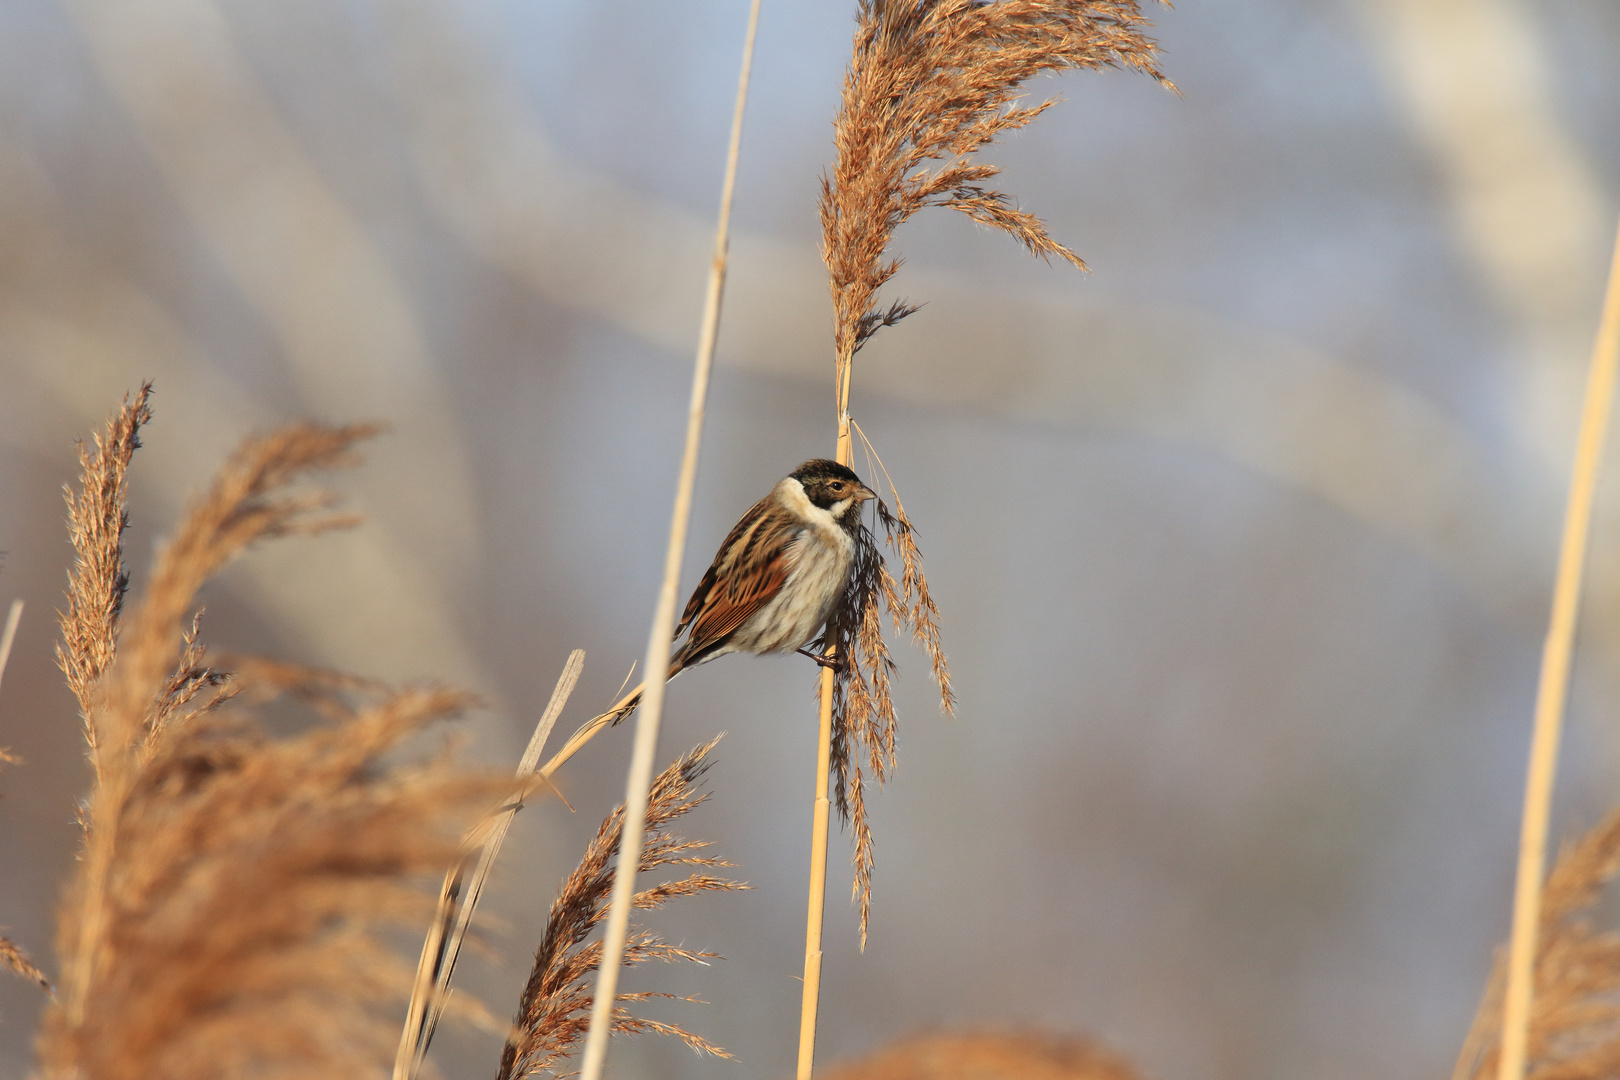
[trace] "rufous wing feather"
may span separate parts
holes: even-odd
[[[717,556],[692,595],[675,634],[690,626],[688,641],[676,654],[677,669],[699,661],[781,591],[792,568],[788,550],[798,532],[792,519],[776,508],[774,498],[768,497],[749,510],[723,542]]]

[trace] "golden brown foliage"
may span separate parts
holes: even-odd
[[[885,258],[895,230],[922,207],[952,207],[1019,240],[1034,255],[1063,258],[1084,269],[1080,257],[1050,237],[1037,217],[1017,208],[1006,194],[984,186],[1000,170],[973,157],[998,136],[1023,127],[1055,102],[1017,108],[1020,86],[1040,72],[1073,68],[1132,67],[1170,85],[1154,64],[1156,50],[1135,0],[861,0],[853,51],[835,124],[836,163],[823,180],[820,211],[834,313],[835,395],[840,421],[840,460],[849,463],[849,395],[854,355],[880,327],[893,325],[917,309],[903,300],[880,310],[877,293],[898,272],[900,261]],[[881,783],[893,767],[896,729],[889,683],[894,666],[883,638],[879,599],[900,632],[908,630],[928,654],[946,714],[954,709],[949,674],[939,637],[938,614],[923,573],[913,527],[890,480],[896,511],[876,501],[878,520],[903,566],[899,583],[890,575],[870,530],[861,529],[851,587],[827,627],[823,643],[833,645],[844,664],[835,682],[832,759],[839,808],[856,835],[854,896],[859,904],[863,948],[869,920],[874,852],[864,798],[863,766]]]
[[[594,993],[587,983],[600,962],[601,943],[586,941],[593,929],[607,917],[613,877],[613,866],[623,824],[622,804],[604,822],[552,907],[502,1060],[498,1080],[518,1080],[554,1068],[587,1032]],[[649,792],[641,872],[665,865],[720,867],[733,865],[718,858],[693,854],[709,844],[685,840],[666,831],[669,824],[707,799],[695,789],[708,765],[706,757],[718,738],[685,754],[656,777]],[[684,878],[665,882],[636,893],[633,903],[644,911],[676,898],[709,891],[745,888],[742,884],[697,871]],[[715,954],[691,952],[668,944],[643,930],[634,930],[625,945],[625,964],[635,964],[653,960],[702,960]],[[724,1050],[677,1026],[635,1017],[616,1006],[612,1030],[621,1034],[653,1032],[677,1036],[697,1051],[728,1057]],[[627,993],[617,995],[618,1001],[634,1001],[662,995]]]
[[[23,949],[7,937],[0,936],[0,967],[37,983],[48,992],[52,986],[44,972],[33,963]]]
[[[1036,256],[1059,256],[1083,268],[1080,258],[1050,237],[1037,217],[1017,208],[1005,194],[982,186],[1000,171],[995,166],[970,160],[975,152],[1001,134],[1023,127],[1055,102],[1051,99],[1029,108],[1015,107],[1021,84],[1042,71],[1111,66],[1138,69],[1169,85],[1155,66],[1155,46],[1142,32],[1147,24],[1133,0],[861,0],[853,54],[835,127],[836,159],[831,175],[823,177],[821,212],[824,258],[830,270],[837,358],[844,366],[880,325],[891,325],[915,309],[902,301],[879,313],[875,294],[898,270],[899,260],[883,261],[894,230],[923,206],[955,207],[980,223],[1008,232]]]
[[[409,994],[410,972],[372,936],[378,925],[419,923],[430,904],[412,878],[439,872],[458,849],[455,826],[482,807],[495,785],[459,773],[442,761],[384,768],[380,759],[430,722],[452,715],[467,699],[444,690],[406,690],[352,711],[345,723],[321,726],[295,739],[267,740],[244,721],[220,716],[174,731],[145,768],[116,825],[117,856],[108,875],[104,956],[84,994],[83,1023],[75,1025],[63,1009],[52,1012],[40,1049],[49,1073],[100,1078],[162,1076],[350,1076],[374,1070],[392,1051],[395,1017],[374,1010]]]
[[[1598,1080],[1620,1074],[1620,934],[1595,930],[1590,918],[1591,910],[1620,870],[1620,811],[1615,812],[1575,843],[1566,845],[1546,881],[1535,969],[1526,1076],[1531,1080]],[[1505,956],[1500,955],[1455,1068],[1452,1080],[1482,1080],[1497,1074],[1505,976]]]
[[[1140,1073],[1128,1062],[1092,1041],[1055,1036],[1037,1032],[1013,1033],[936,1034],[904,1039],[860,1059],[833,1066],[825,1080],[1140,1080]]]
[[[150,418],[151,383],[144,383],[132,402],[127,396],[119,410],[93,439],[93,447],[78,443],[81,478],[80,490],[65,489],[70,535],[77,559],[68,577],[67,608],[59,618],[63,639],[57,648],[57,659],[79,704],[94,763],[97,733],[93,721],[92,689],[111,665],[115,650],[117,627],[129,581],[122,559],[121,534],[127,526],[127,469],[135,451],[140,446],[139,431]]]
[[[937,608],[929,594],[911,524],[890,481],[896,507],[893,513],[882,499],[872,500],[887,543],[901,558],[903,571],[898,583],[890,573],[872,532],[862,522],[856,530],[856,552],[850,583],[829,620],[821,646],[833,644],[842,663],[834,678],[831,764],[836,805],[855,835],[853,898],[859,905],[862,948],[867,941],[875,851],[864,796],[864,774],[867,769],[880,785],[894,768],[897,722],[890,680],[895,666],[883,636],[881,611],[887,611],[897,632],[909,632],[928,655],[946,716],[953,716],[955,701],[939,632]]]
[[[297,534],[312,534],[357,523],[355,516],[318,513],[330,506],[334,498],[327,492],[288,492],[287,487],[308,472],[352,464],[351,447],[379,431],[375,425],[327,426],[302,422],[244,442],[216,476],[207,494],[192,505],[177,531],[159,552],[145,597],[132,616],[128,641],[121,644],[118,664],[110,674],[106,703],[108,731],[125,739],[117,745],[148,753],[152,736],[195,713],[181,712],[208,674],[196,665],[200,655],[194,644],[193,598],[206,580],[257,540]]]
[[[72,532],[80,563],[64,622],[63,668],[81,691],[96,778],[85,812],[86,847],[59,913],[62,999],[48,1010],[39,1044],[45,1076],[93,1079],[231,1075],[334,1077],[373,1072],[390,1057],[394,1018],[376,1016],[376,1006],[408,995],[411,975],[374,937],[378,926],[418,921],[432,906],[419,884],[455,857],[460,828],[509,783],[464,773],[441,757],[418,764],[398,758],[403,741],[466,705],[465,695],[435,688],[384,693],[377,685],[267,661],[244,661],[231,679],[207,667],[196,637],[195,593],[212,573],[258,538],[329,528],[340,520],[314,513],[331,499],[285,490],[302,472],[345,462],[352,444],[372,429],[295,426],[243,444],[159,554],[147,594],[119,634],[116,615],[125,584],[116,537],[124,517],[124,477],[140,413],[128,403],[85,462],[85,479]],[[289,738],[267,737],[244,704],[283,694],[308,700],[324,720]],[[221,710],[234,689],[248,693]]]

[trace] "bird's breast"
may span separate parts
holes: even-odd
[[[842,528],[824,529],[811,525],[801,531],[790,544],[786,554],[790,569],[782,590],[737,632],[735,643],[743,651],[764,652],[787,652],[803,647],[818,635],[847,583],[854,553],[854,541]]]

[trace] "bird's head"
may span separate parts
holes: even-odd
[[[801,465],[790,475],[800,483],[808,500],[814,505],[831,513],[834,518],[842,521],[847,513],[865,501],[876,497],[875,492],[862,483],[858,476],[848,467],[828,459],[813,459]]]

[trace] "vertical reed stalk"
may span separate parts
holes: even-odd
[[[1040,72],[1115,67],[1141,70],[1174,89],[1154,65],[1156,50],[1135,0],[859,0],[856,31],[834,127],[835,162],[822,179],[820,214],[833,313],[838,462],[852,464],[849,406],[854,356],[875,333],[914,314],[919,306],[901,299],[881,307],[877,296],[901,267],[887,252],[895,230],[924,206],[949,207],[1013,237],[1039,258],[1059,257],[1084,270],[1080,256],[1051,238],[1041,221],[986,184],[1000,169],[974,159],[979,149],[1027,125],[1055,102],[1021,106],[1021,85]],[[821,722],[798,1070],[799,1080],[809,1080],[813,1066],[825,886],[829,774],[836,773],[838,806],[855,833],[854,899],[859,902],[863,949],[870,911],[873,841],[864,798],[863,769],[881,784],[893,767],[897,724],[888,681],[894,666],[882,637],[880,607],[928,653],[947,717],[954,702],[938,630],[938,610],[929,594],[911,524],[891,483],[898,517],[876,502],[877,518],[904,565],[900,582],[889,574],[869,532],[851,581],[823,636],[829,655],[837,653],[843,675],[824,669],[821,681]]]
[[[1538,927],[1540,922],[1550,807],[1566,700],[1570,665],[1598,471],[1610,415],[1620,354],[1620,236],[1618,232],[1603,309],[1589,370],[1567,505],[1548,634],[1545,641],[1535,709],[1522,822],[1498,1080],[1523,1080],[1525,1073]]]
[[[14,599],[10,607],[4,628],[0,633],[0,680],[3,680],[4,673],[7,665],[24,605],[23,599]]]
[[[807,903],[807,925],[801,1011],[801,1027],[795,1080],[810,1080],[813,1070],[821,969],[830,807],[829,793],[835,674],[833,668],[823,668],[820,673],[819,696],[819,727],[816,772],[816,784],[812,823],[812,845]],[[835,456],[839,464],[852,465],[852,446],[847,408],[852,370],[853,349],[846,352],[840,349],[835,378],[839,410],[839,420]],[[836,643],[828,645],[827,654],[832,657],[836,652]]]
[[[713,256],[693,377],[685,447],[678,481],[664,571],[645,656],[646,688],[640,709],[626,789],[623,832],[618,849],[610,907],[594,995],[590,1026],[581,1068],[582,1080],[600,1080],[612,1029],[619,971],[623,960],[636,875],[642,852],[649,787],[651,783],[674,624],[678,585],[688,525],[710,373],[717,335],[727,264],[730,220],[741,135],[761,0],[752,0],[737,90]]]
[[[832,669],[822,669],[820,681],[819,728],[816,773],[816,783],[812,822],[812,846],[807,907],[807,924],[801,1012],[801,1025],[796,1080],[810,1080],[813,1068],[822,960],[821,942],[823,927],[830,809],[829,792],[834,682]],[[829,656],[836,650],[829,648]]]

